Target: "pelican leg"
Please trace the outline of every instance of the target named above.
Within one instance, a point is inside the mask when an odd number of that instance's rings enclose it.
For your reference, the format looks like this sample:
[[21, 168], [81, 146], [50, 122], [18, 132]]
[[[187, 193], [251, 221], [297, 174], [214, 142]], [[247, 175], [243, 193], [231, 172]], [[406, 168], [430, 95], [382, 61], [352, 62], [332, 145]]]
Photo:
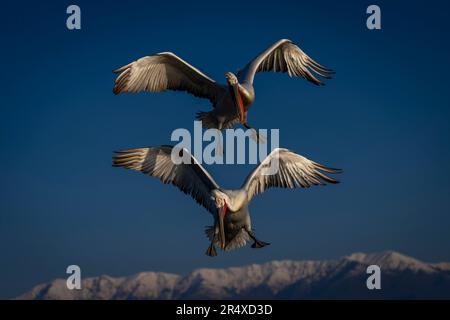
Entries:
[[212, 241], [211, 243], [207, 250], [205, 254], [211, 257], [217, 256], [217, 253], [214, 245]]
[[214, 239], [216, 239], [218, 235], [219, 232], [218, 223], [215, 223], [214, 228], [214, 234], [211, 242], [210, 245], [205, 253], [207, 255], [211, 257], [217, 256], [217, 252], [215, 247], [214, 244]]
[[254, 242], [251, 246], [253, 248], [260, 248], [264, 247], [268, 245], [270, 245], [271, 244], [260, 240], [259, 240], [256, 238], [254, 233], [250, 230], [245, 229], [247, 230], [246, 231], [250, 237]]

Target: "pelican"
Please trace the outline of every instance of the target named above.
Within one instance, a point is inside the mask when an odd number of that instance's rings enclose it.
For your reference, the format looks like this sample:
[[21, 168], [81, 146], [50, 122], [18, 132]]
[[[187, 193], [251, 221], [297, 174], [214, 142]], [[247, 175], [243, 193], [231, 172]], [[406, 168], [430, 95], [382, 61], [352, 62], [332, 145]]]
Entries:
[[[256, 195], [274, 187], [287, 188], [306, 187], [328, 183], [338, 183], [338, 181], [324, 174], [324, 172], [335, 174], [342, 171], [315, 162], [284, 148], [274, 149], [248, 176], [240, 189], [226, 190], [220, 187], [213, 178], [194, 157], [190, 154], [188, 150], [170, 146], [161, 146], [117, 151], [113, 158], [113, 166], [135, 170], [160, 179], [164, 184], [172, 184], [185, 193], [189, 195], [198, 203], [211, 213], [214, 219], [214, 225], [207, 228], [205, 232], [211, 243], [205, 253], [209, 256], [217, 256], [216, 246], [226, 251], [243, 247], [251, 238], [254, 242], [251, 248], [261, 248], [269, 244], [256, 238], [255, 234], [252, 228], [248, 208], [249, 204]], [[176, 164], [171, 157], [172, 151], [183, 157], [187, 157], [187, 161]], [[276, 173], [267, 174], [272, 165], [273, 160], [278, 162], [278, 169]]]
[[221, 85], [187, 62], [171, 52], [163, 52], [141, 58], [115, 70], [118, 75], [115, 81], [113, 92], [117, 94], [127, 92], [159, 92], [169, 90], [187, 92], [197, 97], [208, 99], [212, 104], [214, 110], [207, 112], [197, 112], [197, 119], [202, 121], [203, 128], [214, 128], [220, 130], [234, 127], [240, 123], [247, 128], [251, 128], [247, 122], [247, 113], [255, 98], [255, 93], [253, 85], [254, 78], [256, 73], [270, 71], [287, 73], [291, 76], [302, 77], [316, 85], [324, 85], [320, 77], [329, 79], [333, 71], [319, 64], [312, 59], [290, 40], [282, 39], [272, 45], [252, 60], [241, 70], [236, 75], [230, 71], [225, 74], [227, 85]]

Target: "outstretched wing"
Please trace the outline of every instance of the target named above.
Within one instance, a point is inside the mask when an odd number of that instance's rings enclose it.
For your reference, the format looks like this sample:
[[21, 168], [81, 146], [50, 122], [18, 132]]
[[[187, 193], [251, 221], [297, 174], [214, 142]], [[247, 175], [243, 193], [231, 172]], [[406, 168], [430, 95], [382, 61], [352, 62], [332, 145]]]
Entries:
[[[211, 197], [211, 191], [219, 187], [211, 176], [186, 149], [177, 148], [175, 149], [171, 146], [161, 146], [157, 147], [142, 148], [118, 151], [113, 158], [113, 166], [131, 169], [159, 178], [165, 184], [172, 184], [185, 193], [189, 195], [214, 215], [216, 212], [215, 204]], [[178, 164], [173, 163], [171, 155], [172, 150], [182, 157], [185, 156], [189, 160]]]
[[340, 182], [324, 174], [323, 172], [335, 174], [341, 172], [341, 170], [328, 167], [310, 160], [287, 149], [278, 148], [273, 150], [247, 178], [242, 187], [248, 192], [248, 202], [256, 195], [263, 192], [269, 188], [276, 187], [285, 188], [308, 187], [312, 185], [323, 185], [327, 183], [337, 183]]
[[238, 75], [240, 83], [246, 81], [253, 84], [254, 77], [257, 72], [269, 71], [278, 72], [288, 72], [289, 76], [300, 76], [317, 85], [323, 85], [324, 83], [315, 76], [320, 76], [327, 79], [332, 78], [328, 75], [335, 73], [333, 71], [319, 64], [312, 59], [290, 40], [286, 39], [281, 39], [263, 52], [250, 62]]
[[122, 67], [113, 71], [119, 74], [115, 81], [113, 92], [117, 94], [124, 92], [131, 92], [135, 93], [144, 91], [157, 92], [168, 90], [181, 91], [185, 91], [194, 95], [194, 96], [208, 99], [214, 104], [223, 91], [223, 87], [194, 67], [171, 52], [164, 52], [141, 58]]

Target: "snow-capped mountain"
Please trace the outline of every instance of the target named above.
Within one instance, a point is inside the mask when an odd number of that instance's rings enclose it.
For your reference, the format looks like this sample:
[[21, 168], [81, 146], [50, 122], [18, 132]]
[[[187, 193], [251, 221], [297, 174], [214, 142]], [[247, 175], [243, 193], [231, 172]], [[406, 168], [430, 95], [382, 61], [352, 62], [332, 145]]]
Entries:
[[[450, 298], [450, 263], [426, 263], [393, 251], [378, 253], [356, 253], [336, 260], [320, 261], [274, 261], [263, 264], [221, 269], [197, 269], [184, 276], [166, 273], [144, 272], [127, 277], [115, 278], [107, 276], [92, 277], [82, 280], [82, 290], [67, 290], [65, 279], [58, 279], [49, 283], [38, 285], [17, 299], [246, 299], [275, 299], [376, 298]], [[366, 267], [374, 264], [381, 267], [381, 290], [368, 290], [366, 284], [367, 276]]]

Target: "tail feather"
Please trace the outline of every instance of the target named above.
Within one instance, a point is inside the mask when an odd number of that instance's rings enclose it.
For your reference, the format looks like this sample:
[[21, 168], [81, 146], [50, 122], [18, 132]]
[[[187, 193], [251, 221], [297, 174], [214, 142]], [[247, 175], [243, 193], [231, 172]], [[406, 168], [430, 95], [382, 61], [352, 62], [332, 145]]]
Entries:
[[[245, 245], [250, 239], [249, 234], [242, 229], [239, 229], [233, 236], [231, 240], [227, 243], [225, 249], [224, 247], [224, 251], [229, 251], [237, 249]], [[213, 226], [207, 226], [205, 230], [205, 233], [210, 241], [213, 241], [214, 245], [215, 245], [220, 248], [220, 242], [218, 237], [215, 237], [214, 228]]]

